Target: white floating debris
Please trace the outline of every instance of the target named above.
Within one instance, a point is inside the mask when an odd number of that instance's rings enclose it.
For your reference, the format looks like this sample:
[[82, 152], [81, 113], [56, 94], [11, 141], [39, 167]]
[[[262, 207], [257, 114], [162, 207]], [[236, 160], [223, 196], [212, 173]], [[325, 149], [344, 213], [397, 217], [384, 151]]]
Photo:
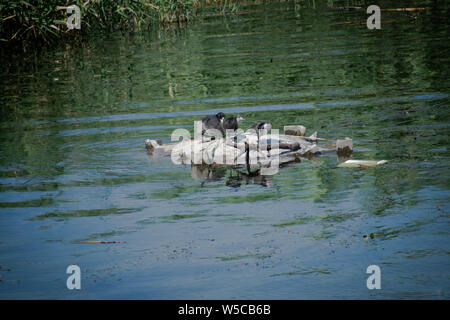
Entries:
[[361, 167], [365, 168], [369, 167], [373, 167], [384, 164], [388, 162], [387, 160], [379, 160], [381, 161], [373, 160], [348, 160], [343, 163], [339, 164], [338, 167], [346, 167], [361, 168]]

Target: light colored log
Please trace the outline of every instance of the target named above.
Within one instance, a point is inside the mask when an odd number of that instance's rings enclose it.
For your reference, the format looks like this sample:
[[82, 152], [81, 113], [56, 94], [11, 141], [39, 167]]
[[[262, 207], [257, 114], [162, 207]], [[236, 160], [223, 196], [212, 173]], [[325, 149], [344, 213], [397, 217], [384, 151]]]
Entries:
[[192, 164], [205, 164], [209, 165], [222, 164], [234, 166], [246, 165], [249, 158], [249, 170], [254, 171], [264, 168], [276, 166], [280, 164], [297, 161], [302, 157], [310, 157], [320, 153], [334, 152], [335, 149], [324, 148], [316, 144], [311, 138], [317, 138], [317, 132], [311, 137], [304, 137], [293, 135], [276, 135], [268, 134], [258, 137], [255, 134], [246, 133], [236, 136], [237, 140], [231, 139], [218, 139], [210, 141], [206, 141], [203, 139], [196, 139], [186, 140], [164, 144], [159, 143], [160, 141], [148, 139], [144, 142], [150, 155], [159, 155], [170, 156], [175, 163]]
[[338, 167], [344, 167], [363, 168], [368, 168], [373, 167], [387, 163], [389, 161], [385, 160], [348, 160], [343, 163], [339, 164]]

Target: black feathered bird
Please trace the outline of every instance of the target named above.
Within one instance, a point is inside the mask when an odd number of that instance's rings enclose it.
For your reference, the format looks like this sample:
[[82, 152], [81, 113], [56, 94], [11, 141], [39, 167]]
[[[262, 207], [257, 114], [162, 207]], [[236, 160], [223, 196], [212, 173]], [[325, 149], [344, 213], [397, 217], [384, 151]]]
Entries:
[[215, 115], [213, 115], [207, 116], [202, 119], [202, 135], [204, 135], [208, 129], [215, 129], [221, 132], [222, 136], [224, 136], [224, 131], [221, 125], [222, 122], [225, 117], [225, 113], [220, 112]]
[[240, 121], [245, 119], [241, 116], [239, 115], [235, 116], [234, 116], [226, 118], [223, 124], [223, 126], [225, 130], [229, 129], [234, 130], [234, 131], [238, 129], [239, 120]]
[[249, 128], [255, 130], [259, 138], [259, 131], [261, 130], [265, 130], [267, 133], [270, 129], [271, 131], [272, 126], [271, 126], [270, 122], [266, 121], [256, 121], [256, 122], [252, 124]]

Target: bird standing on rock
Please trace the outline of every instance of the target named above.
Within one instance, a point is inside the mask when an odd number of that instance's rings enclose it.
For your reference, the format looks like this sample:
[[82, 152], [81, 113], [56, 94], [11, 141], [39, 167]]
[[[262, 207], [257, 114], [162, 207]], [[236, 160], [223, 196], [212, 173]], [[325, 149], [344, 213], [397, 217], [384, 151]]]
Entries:
[[224, 129], [226, 130], [228, 129], [236, 131], [238, 128], [239, 121], [241, 121], [245, 119], [240, 115], [236, 115], [238, 116], [234, 116], [226, 118], [223, 124]]
[[256, 121], [256, 122], [252, 124], [249, 128], [255, 130], [258, 137], [258, 139], [260, 135], [260, 131], [262, 133], [264, 132], [266, 135], [272, 128], [270, 122], [266, 121]]
[[224, 137], [224, 131], [221, 125], [225, 117], [225, 113], [220, 112], [215, 115], [213, 115], [207, 116], [202, 119], [202, 136], [205, 135], [206, 131], [210, 129], [213, 129], [218, 130]]

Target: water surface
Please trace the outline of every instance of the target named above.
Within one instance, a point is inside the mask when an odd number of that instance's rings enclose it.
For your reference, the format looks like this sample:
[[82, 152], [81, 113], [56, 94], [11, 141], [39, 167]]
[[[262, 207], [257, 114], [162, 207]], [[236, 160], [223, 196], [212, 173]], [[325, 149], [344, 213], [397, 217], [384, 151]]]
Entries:
[[[210, 17], [186, 27], [93, 38], [85, 46], [50, 50], [37, 57], [2, 62], [0, 144], [0, 298], [5, 299], [231, 299], [336, 299], [397, 298], [448, 299], [450, 294], [449, 223], [449, 62], [448, 5], [426, 2], [408, 3], [404, 6], [428, 7], [424, 13], [382, 13], [382, 30], [367, 30], [364, 11], [329, 10], [326, 5], [284, 3], [280, 5], [242, 7], [242, 14]], [[339, 163], [335, 154], [323, 155], [284, 167], [275, 176], [248, 178], [226, 168], [215, 168], [209, 179], [196, 179], [190, 166], [175, 165], [167, 158], [150, 157], [144, 149], [144, 139], [151, 138], [169, 142], [172, 131], [177, 128], [193, 129], [193, 121], [218, 111], [245, 116], [244, 129], [258, 119], [270, 120], [275, 129], [287, 124], [305, 124], [308, 134], [318, 131], [319, 136], [330, 139], [352, 137], [355, 146], [354, 159], [389, 160], [387, 165], [369, 169], [336, 168]], [[71, 264], [81, 266], [82, 290], [67, 290], [65, 269]], [[382, 290], [368, 290], [366, 268], [375, 263], [382, 271]], [[84, 241], [126, 241], [112, 244], [85, 244]], [[401, 3], [383, 2], [386, 7], [401, 7]], [[333, 0], [335, 7], [346, 4]]]

